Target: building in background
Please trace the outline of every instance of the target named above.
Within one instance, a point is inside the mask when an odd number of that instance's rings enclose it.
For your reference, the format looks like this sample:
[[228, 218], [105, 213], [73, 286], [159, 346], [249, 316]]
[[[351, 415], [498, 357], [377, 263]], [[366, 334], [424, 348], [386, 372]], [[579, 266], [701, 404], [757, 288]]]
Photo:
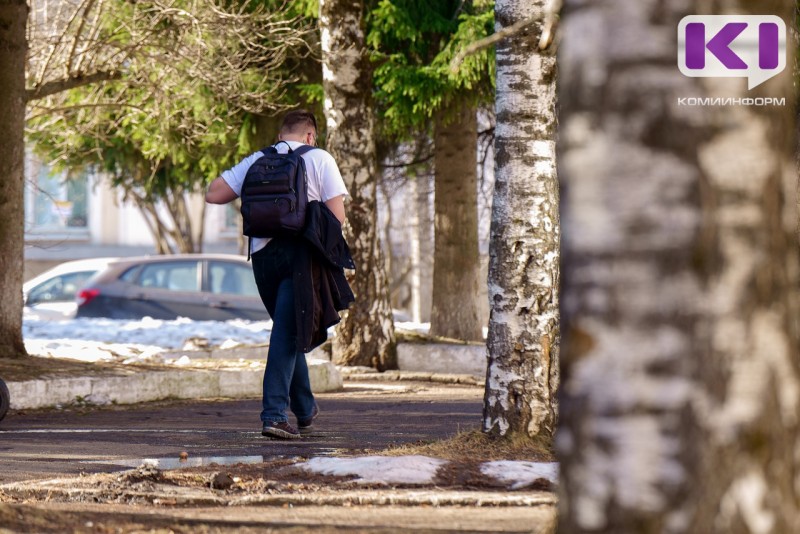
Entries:
[[[54, 265], [69, 260], [105, 256], [132, 256], [156, 253], [153, 237], [137, 207], [133, 203], [124, 201], [121, 192], [110, 187], [109, 181], [94, 173], [53, 172], [51, 168], [29, 152], [26, 156], [25, 211], [25, 281]], [[205, 226], [204, 251], [234, 253], [238, 251], [237, 211], [232, 205], [224, 206], [207, 206], [205, 213]], [[190, 201], [192, 213], [201, 218], [204, 198], [198, 193]]]

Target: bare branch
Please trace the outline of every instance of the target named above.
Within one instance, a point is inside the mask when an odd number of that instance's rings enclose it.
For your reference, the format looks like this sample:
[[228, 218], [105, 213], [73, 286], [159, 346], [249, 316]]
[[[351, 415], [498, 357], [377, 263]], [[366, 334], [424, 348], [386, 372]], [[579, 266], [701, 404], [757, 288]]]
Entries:
[[383, 169], [394, 168], [404, 168], [420, 164], [425, 163], [433, 159], [434, 155], [430, 153], [430, 155], [415, 160], [410, 162], [406, 162], [395, 164], [385, 164], [382, 163], [378, 166]]
[[467, 56], [474, 54], [493, 45], [504, 38], [518, 34], [529, 26], [541, 20], [540, 16], [523, 20], [515, 23], [510, 26], [505, 27], [491, 35], [474, 42], [460, 50], [451, 61], [449, 69], [452, 73], [456, 73]]
[[26, 96], [28, 101], [39, 99], [61, 92], [71, 89], [103, 81], [117, 80], [121, 78], [123, 74], [119, 71], [114, 72], [97, 72], [86, 75], [80, 75], [63, 79], [50, 81], [38, 87], [26, 91]]
[[542, 51], [548, 48], [554, 39], [555, 29], [558, 23], [560, 16], [560, 12], [563, 6], [563, 0], [549, 0], [548, 4], [545, 8], [544, 17], [544, 25], [538, 46], [539, 50]]

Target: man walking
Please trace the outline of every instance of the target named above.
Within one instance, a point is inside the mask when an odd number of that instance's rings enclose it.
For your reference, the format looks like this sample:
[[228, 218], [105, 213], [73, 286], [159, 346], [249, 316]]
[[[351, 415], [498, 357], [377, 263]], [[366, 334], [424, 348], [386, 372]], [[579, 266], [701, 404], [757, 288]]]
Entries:
[[[273, 321], [264, 380], [261, 418], [263, 435], [283, 439], [300, 438], [300, 430], [309, 429], [320, 412], [311, 390], [305, 355], [301, 349], [306, 343], [298, 339], [298, 307], [301, 297], [298, 293], [309, 289], [295, 287], [293, 280], [297, 280], [296, 262], [308, 257], [302, 237], [290, 238], [252, 238], [250, 247], [255, 279], [262, 300]], [[308, 179], [307, 188], [308, 200], [323, 202], [327, 210], [321, 210], [340, 224], [345, 220], [344, 200], [347, 190], [334, 158], [327, 151], [317, 148], [303, 153]], [[275, 146], [279, 153], [285, 154], [304, 145], [316, 146], [317, 128], [315, 116], [304, 109], [287, 112], [283, 119], [278, 142]], [[264, 154], [260, 151], [251, 155], [212, 181], [206, 193], [206, 203], [225, 204], [240, 196], [247, 171]], [[285, 411], [288, 406], [297, 418], [297, 428], [289, 423]]]

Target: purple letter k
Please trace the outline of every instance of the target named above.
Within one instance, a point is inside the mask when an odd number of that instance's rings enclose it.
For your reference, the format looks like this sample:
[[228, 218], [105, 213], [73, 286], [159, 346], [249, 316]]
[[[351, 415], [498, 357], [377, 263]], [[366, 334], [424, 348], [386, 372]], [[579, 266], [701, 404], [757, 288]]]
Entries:
[[706, 45], [705, 40], [705, 25], [701, 23], [691, 23], [686, 25], [686, 67], [690, 69], [703, 69], [705, 65], [705, 53], [706, 47], [727, 69], [748, 69], [747, 64], [728, 47], [746, 28], [748, 23], [727, 23]]

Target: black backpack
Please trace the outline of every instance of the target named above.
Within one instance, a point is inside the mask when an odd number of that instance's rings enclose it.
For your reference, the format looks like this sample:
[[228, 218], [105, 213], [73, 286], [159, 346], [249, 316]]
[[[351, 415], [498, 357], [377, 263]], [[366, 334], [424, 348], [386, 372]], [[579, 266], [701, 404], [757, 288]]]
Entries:
[[[297, 236], [304, 228], [307, 199], [307, 174], [304, 160], [301, 156], [316, 147], [305, 145], [280, 155], [274, 145], [262, 150], [263, 155], [252, 164], [246, 173], [241, 192], [241, 212], [243, 219], [243, 234], [249, 237], [269, 238]], [[248, 260], [250, 247], [248, 245]]]

